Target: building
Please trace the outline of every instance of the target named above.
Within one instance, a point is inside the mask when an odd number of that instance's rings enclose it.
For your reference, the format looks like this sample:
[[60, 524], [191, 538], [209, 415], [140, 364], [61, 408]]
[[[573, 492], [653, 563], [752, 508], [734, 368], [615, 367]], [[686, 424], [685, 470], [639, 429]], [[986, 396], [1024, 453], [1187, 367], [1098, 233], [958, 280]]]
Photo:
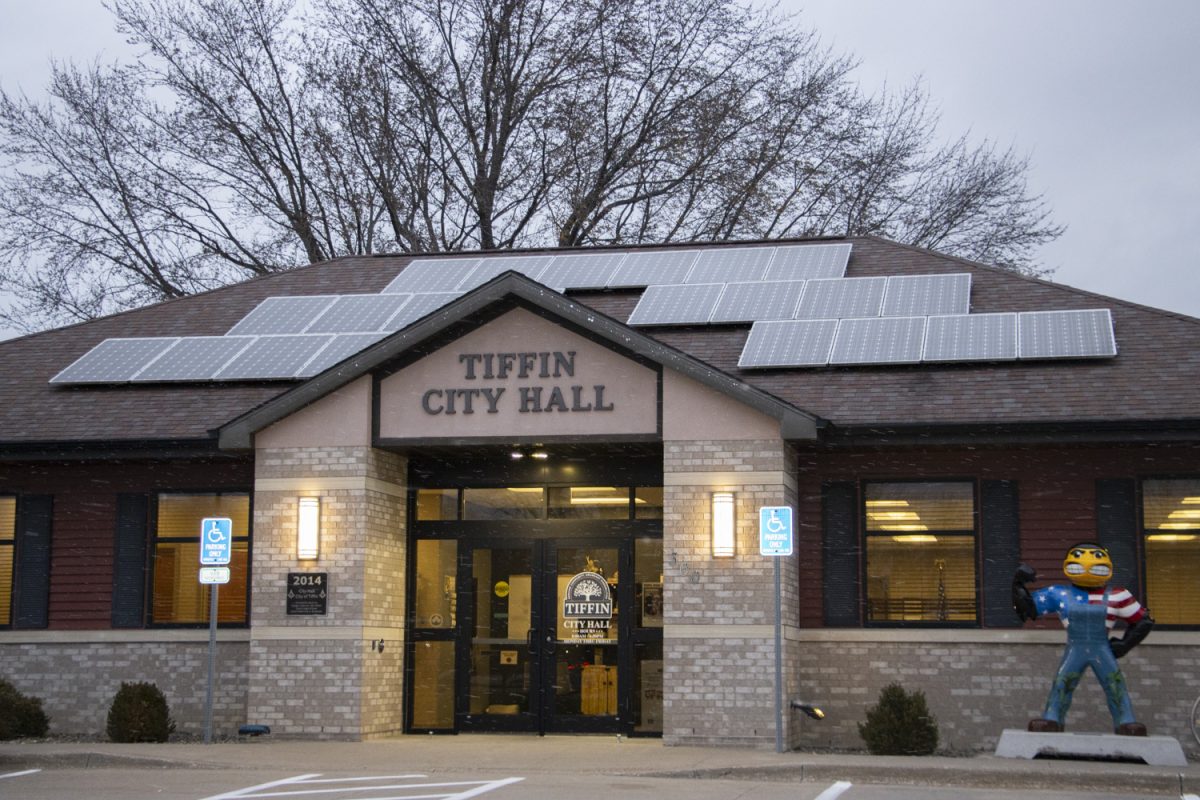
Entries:
[[[558, 731], [661, 735], [667, 744], [702, 743], [858, 747], [856, 724], [889, 681], [926, 692], [948, 750], [979, 750], [1040, 712], [1064, 639], [1055, 621], [1020, 626], [1009, 603], [1012, 574], [1022, 560], [1053, 580], [1068, 545], [1097, 538], [1115, 554], [1117, 577], [1148, 605], [1159, 626], [1124, 662], [1139, 716], [1153, 732], [1181, 736], [1200, 678], [1200, 321], [874, 238], [667, 247], [343, 258], [0, 345], [0, 664], [19, 688], [44, 698], [54, 731], [98, 733], [121, 680], [154, 680], [166, 694], [182, 732], [200, 733], [204, 712], [210, 594], [198, 578], [202, 518], [232, 519], [230, 582], [218, 585], [216, 731], [262, 722], [283, 736], [366, 738], [403, 732]], [[760, 554], [760, 508], [791, 508], [794, 553], [775, 557]], [[783, 697], [821, 704], [825, 722], [775, 712], [776, 601], [781, 609]], [[1072, 729], [1108, 729], [1101, 691], [1085, 682], [1077, 696]]]

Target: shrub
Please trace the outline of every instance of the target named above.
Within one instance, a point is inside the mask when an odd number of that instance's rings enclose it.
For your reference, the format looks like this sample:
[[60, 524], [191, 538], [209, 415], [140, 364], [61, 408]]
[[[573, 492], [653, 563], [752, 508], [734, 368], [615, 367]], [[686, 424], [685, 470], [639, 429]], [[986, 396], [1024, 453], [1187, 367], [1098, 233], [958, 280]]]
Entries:
[[0, 678], [0, 740], [8, 740], [29, 737], [45, 737], [48, 731], [49, 721], [42, 707], [42, 699], [28, 696], [18, 691], [9, 681]]
[[936, 750], [938, 739], [937, 723], [929, 712], [924, 693], [919, 691], [909, 694], [898, 684], [893, 683], [883, 688], [877, 705], [867, 710], [866, 723], [859, 723], [858, 730], [872, 755], [930, 755]]
[[164, 695], [155, 684], [143, 682], [129, 683], [123, 682], [112, 702], [107, 718], [107, 734], [112, 741], [125, 743], [136, 742], [165, 742], [176, 727], [170, 717], [168, 705]]

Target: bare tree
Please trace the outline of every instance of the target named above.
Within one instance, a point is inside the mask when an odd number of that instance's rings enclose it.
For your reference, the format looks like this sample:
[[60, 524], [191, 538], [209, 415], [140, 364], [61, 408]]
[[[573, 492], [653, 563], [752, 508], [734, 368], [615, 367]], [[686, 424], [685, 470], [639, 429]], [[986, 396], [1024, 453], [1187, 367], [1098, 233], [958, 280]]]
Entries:
[[46, 102], [0, 93], [0, 279], [19, 299], [0, 319], [27, 330], [96, 316], [263, 273], [346, 254], [837, 235], [875, 234], [1036, 273], [1036, 248], [1060, 234], [1042, 198], [1026, 186], [1027, 160], [1014, 151], [942, 136], [921, 86], [866, 97], [853, 82], [854, 60], [823, 49], [816, 35], [764, 11], [721, 0], [312, 0], [299, 8], [289, 0], [110, 0], [117, 25], [141, 51], [134, 64], [56, 67]]

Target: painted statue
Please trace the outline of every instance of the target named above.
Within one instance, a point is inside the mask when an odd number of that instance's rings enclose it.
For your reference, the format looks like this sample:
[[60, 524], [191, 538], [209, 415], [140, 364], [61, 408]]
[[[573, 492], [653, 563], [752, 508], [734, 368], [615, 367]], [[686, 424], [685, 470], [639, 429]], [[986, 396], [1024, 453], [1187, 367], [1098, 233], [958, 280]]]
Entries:
[[[1113, 570], [1112, 558], [1104, 547], [1091, 543], [1081, 543], [1069, 548], [1063, 563], [1063, 571], [1070, 585], [1057, 584], [1030, 591], [1026, 586], [1037, 578], [1034, 568], [1021, 564], [1015, 573], [1012, 586], [1014, 608], [1022, 621], [1032, 620], [1046, 614], [1057, 614], [1068, 635], [1068, 641], [1041, 718], [1030, 721], [1028, 730], [1038, 732], [1062, 732], [1074, 691], [1086, 668], [1091, 668], [1103, 688], [1116, 733], [1121, 735], [1146, 736], [1146, 727], [1135, 720], [1125, 678], [1116, 662], [1145, 638], [1154, 624], [1148, 612], [1127, 589], [1108, 586]], [[1126, 625], [1121, 639], [1108, 637], [1118, 619]]]

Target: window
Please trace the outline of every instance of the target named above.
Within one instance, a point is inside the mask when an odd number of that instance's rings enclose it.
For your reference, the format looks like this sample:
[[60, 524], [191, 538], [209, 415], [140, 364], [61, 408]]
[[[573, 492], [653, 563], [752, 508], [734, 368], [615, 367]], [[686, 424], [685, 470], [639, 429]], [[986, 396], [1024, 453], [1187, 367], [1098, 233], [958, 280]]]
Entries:
[[1148, 480], [1143, 483], [1143, 515], [1145, 547], [1146, 605], [1157, 623], [1169, 625], [1200, 625], [1200, 599], [1195, 590], [1200, 569], [1200, 479], [1175, 479], [1171, 480]]
[[663, 515], [663, 487], [595, 486], [518, 486], [498, 488], [466, 487], [461, 490], [449, 488], [421, 488], [416, 491], [414, 514], [417, 522], [512, 520], [586, 520], [617, 519], [660, 520]]
[[156, 529], [153, 545], [153, 567], [151, 621], [155, 624], [208, 624], [211, 587], [198, 583], [200, 522], [207, 517], [229, 517], [233, 523], [233, 548], [229, 583], [220, 586], [218, 593], [218, 623], [247, 623], [249, 545], [249, 494], [160, 494], [157, 499]]
[[12, 620], [12, 597], [14, 566], [16, 519], [16, 498], [11, 496], [0, 496], [0, 627], [9, 626]]
[[968, 482], [905, 483], [871, 483], [865, 486], [867, 622], [976, 623], [977, 617], [974, 483]]

